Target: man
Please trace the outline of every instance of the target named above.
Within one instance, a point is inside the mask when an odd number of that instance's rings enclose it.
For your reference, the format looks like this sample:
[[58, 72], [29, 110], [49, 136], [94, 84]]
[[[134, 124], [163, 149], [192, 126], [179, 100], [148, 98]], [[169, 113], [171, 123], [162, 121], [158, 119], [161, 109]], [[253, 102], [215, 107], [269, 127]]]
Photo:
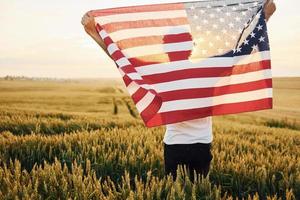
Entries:
[[[176, 178], [176, 172], [178, 165], [186, 165], [187, 169], [190, 174], [191, 180], [193, 180], [194, 170], [195, 170], [197, 174], [203, 175], [205, 177], [207, 176], [212, 158], [211, 149], [211, 144], [213, 140], [212, 129], [212, 117], [207, 117], [198, 119], [186, 121], [178, 123], [166, 125], [166, 130], [163, 141], [164, 143], [164, 149], [165, 171], [166, 175], [171, 173], [174, 178]], [[95, 22], [93, 17], [87, 12], [82, 19], [82, 24], [85, 30], [99, 45], [107, 54], [109, 56], [110, 56], [106, 49], [105, 45], [98, 33], [95, 27]], [[273, 0], [267, 0], [264, 7], [265, 16], [267, 21], [275, 11], [276, 7]]]

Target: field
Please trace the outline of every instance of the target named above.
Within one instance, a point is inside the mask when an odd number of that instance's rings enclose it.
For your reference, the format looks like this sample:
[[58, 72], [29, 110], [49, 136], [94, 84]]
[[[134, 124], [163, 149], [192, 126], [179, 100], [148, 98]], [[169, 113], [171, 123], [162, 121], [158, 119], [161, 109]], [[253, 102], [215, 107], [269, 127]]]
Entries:
[[182, 168], [178, 169], [178, 176], [175, 181], [169, 176], [164, 176], [163, 145], [162, 138], [166, 127], [145, 128], [122, 82], [118, 80], [7, 80], [0, 80], [0, 199], [300, 199], [300, 78], [275, 78], [273, 82], [274, 90], [274, 109], [234, 115], [213, 117], [213, 129], [214, 139], [212, 148], [213, 159], [209, 175], [206, 179], [198, 178], [191, 182]]

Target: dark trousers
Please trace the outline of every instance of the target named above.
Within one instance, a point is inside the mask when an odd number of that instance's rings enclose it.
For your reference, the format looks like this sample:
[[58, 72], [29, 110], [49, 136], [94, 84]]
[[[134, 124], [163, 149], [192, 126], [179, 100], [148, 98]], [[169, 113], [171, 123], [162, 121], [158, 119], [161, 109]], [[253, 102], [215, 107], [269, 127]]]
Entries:
[[196, 173], [202, 175], [206, 177], [209, 171], [210, 164], [213, 157], [211, 153], [211, 143], [207, 144], [202, 143], [186, 144], [174, 144], [168, 145], [164, 143], [164, 150], [165, 172], [166, 176], [171, 173], [175, 181], [176, 177], [176, 172], [178, 165], [183, 165], [185, 164], [189, 173], [190, 178], [193, 182], [194, 178], [194, 169]]

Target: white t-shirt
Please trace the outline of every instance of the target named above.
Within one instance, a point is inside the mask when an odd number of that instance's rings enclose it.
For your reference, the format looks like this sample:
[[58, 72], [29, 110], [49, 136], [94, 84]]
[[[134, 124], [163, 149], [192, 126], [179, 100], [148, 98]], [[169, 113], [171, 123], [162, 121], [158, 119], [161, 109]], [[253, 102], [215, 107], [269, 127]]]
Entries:
[[177, 123], [171, 124], [166, 125], [166, 131], [164, 137], [163, 142], [167, 144], [183, 144], [204, 143], [211, 143], [213, 139], [212, 128], [212, 117], [210, 116], [208, 117], [185, 121]]

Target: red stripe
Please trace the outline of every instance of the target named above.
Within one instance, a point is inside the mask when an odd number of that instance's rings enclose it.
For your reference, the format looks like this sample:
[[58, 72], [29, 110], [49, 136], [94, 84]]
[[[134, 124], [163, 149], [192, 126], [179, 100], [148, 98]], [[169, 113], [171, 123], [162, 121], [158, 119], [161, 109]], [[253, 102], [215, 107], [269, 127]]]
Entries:
[[184, 8], [184, 4], [180, 3], [169, 3], [167, 4], [159, 4], [151, 5], [133, 6], [129, 6], [117, 8], [102, 9], [96, 10], [91, 10], [89, 13], [93, 16], [95, 17], [100, 16], [105, 16], [122, 14], [131, 13], [150, 12], [161, 11], [180, 10], [186, 9]]
[[154, 27], [173, 26], [186, 25], [189, 23], [188, 22], [187, 18], [183, 17], [179, 17], [181, 18], [160, 19], [144, 20], [132, 21], [116, 22], [103, 25], [102, 25], [105, 30], [109, 33], [115, 32], [120, 30], [129, 29], [139, 28]]
[[[146, 125], [147, 125], [152, 118], [157, 115], [157, 113], [159, 110], [162, 104], [162, 102], [159, 96], [155, 96], [151, 103], [149, 105], [145, 110], [140, 113], [140, 115]], [[156, 124], [159, 125], [161, 124]]]
[[258, 62], [257, 62], [241, 65], [236, 65], [228, 67], [218, 67], [202, 68], [186, 69], [169, 72], [157, 74], [143, 76], [143, 79], [147, 80], [147, 82], [150, 82], [154, 84], [185, 79], [193, 78], [208, 77], [223, 77], [233, 75], [242, 74], [250, 72], [258, 71], [264, 69], [270, 69], [271, 65], [270, 60], [266, 60]]
[[148, 93], [148, 90], [141, 88], [140, 88], [131, 96], [134, 102], [137, 103]]
[[135, 68], [133, 66], [129, 65], [130, 66], [126, 66], [122, 67], [123, 72], [127, 74], [136, 72]]
[[179, 34], [173, 34], [161, 36], [152, 36], [138, 37], [127, 39], [121, 40], [115, 43], [122, 49], [125, 49], [134, 47], [150, 45], [159, 44], [175, 43], [182, 42], [191, 41], [192, 39], [192, 35], [189, 33], [183, 33]]
[[272, 79], [266, 79], [262, 80], [250, 82], [238, 84], [234, 84], [226, 86], [215, 87], [207, 88], [202, 88], [188, 89], [172, 91], [159, 93], [159, 95], [165, 103], [165, 101], [168, 101], [186, 99], [201, 98], [217, 96], [227, 94], [235, 93], [244, 92], [262, 89], [267, 88], [272, 88]]
[[192, 51], [190, 50], [186, 51], [184, 51], [170, 52], [166, 54], [160, 54], [150, 55], [138, 57], [130, 58], [129, 60], [133, 65], [137, 67], [155, 64], [167, 62], [178, 61], [183, 60], [187, 60], [191, 54]]
[[215, 106], [195, 109], [182, 110], [160, 113], [157, 114], [151, 118], [147, 118], [146, 124], [148, 127], [152, 127], [167, 124], [176, 123], [184, 121], [216, 115], [232, 114], [237, 113], [253, 111], [267, 109], [271, 109], [273, 106], [273, 102], [272, 98], [266, 98], [258, 100], [244, 102], [224, 104]]
[[123, 78], [124, 83], [126, 86], [127, 87], [132, 81], [130, 77], [125, 74], [122, 78]]

